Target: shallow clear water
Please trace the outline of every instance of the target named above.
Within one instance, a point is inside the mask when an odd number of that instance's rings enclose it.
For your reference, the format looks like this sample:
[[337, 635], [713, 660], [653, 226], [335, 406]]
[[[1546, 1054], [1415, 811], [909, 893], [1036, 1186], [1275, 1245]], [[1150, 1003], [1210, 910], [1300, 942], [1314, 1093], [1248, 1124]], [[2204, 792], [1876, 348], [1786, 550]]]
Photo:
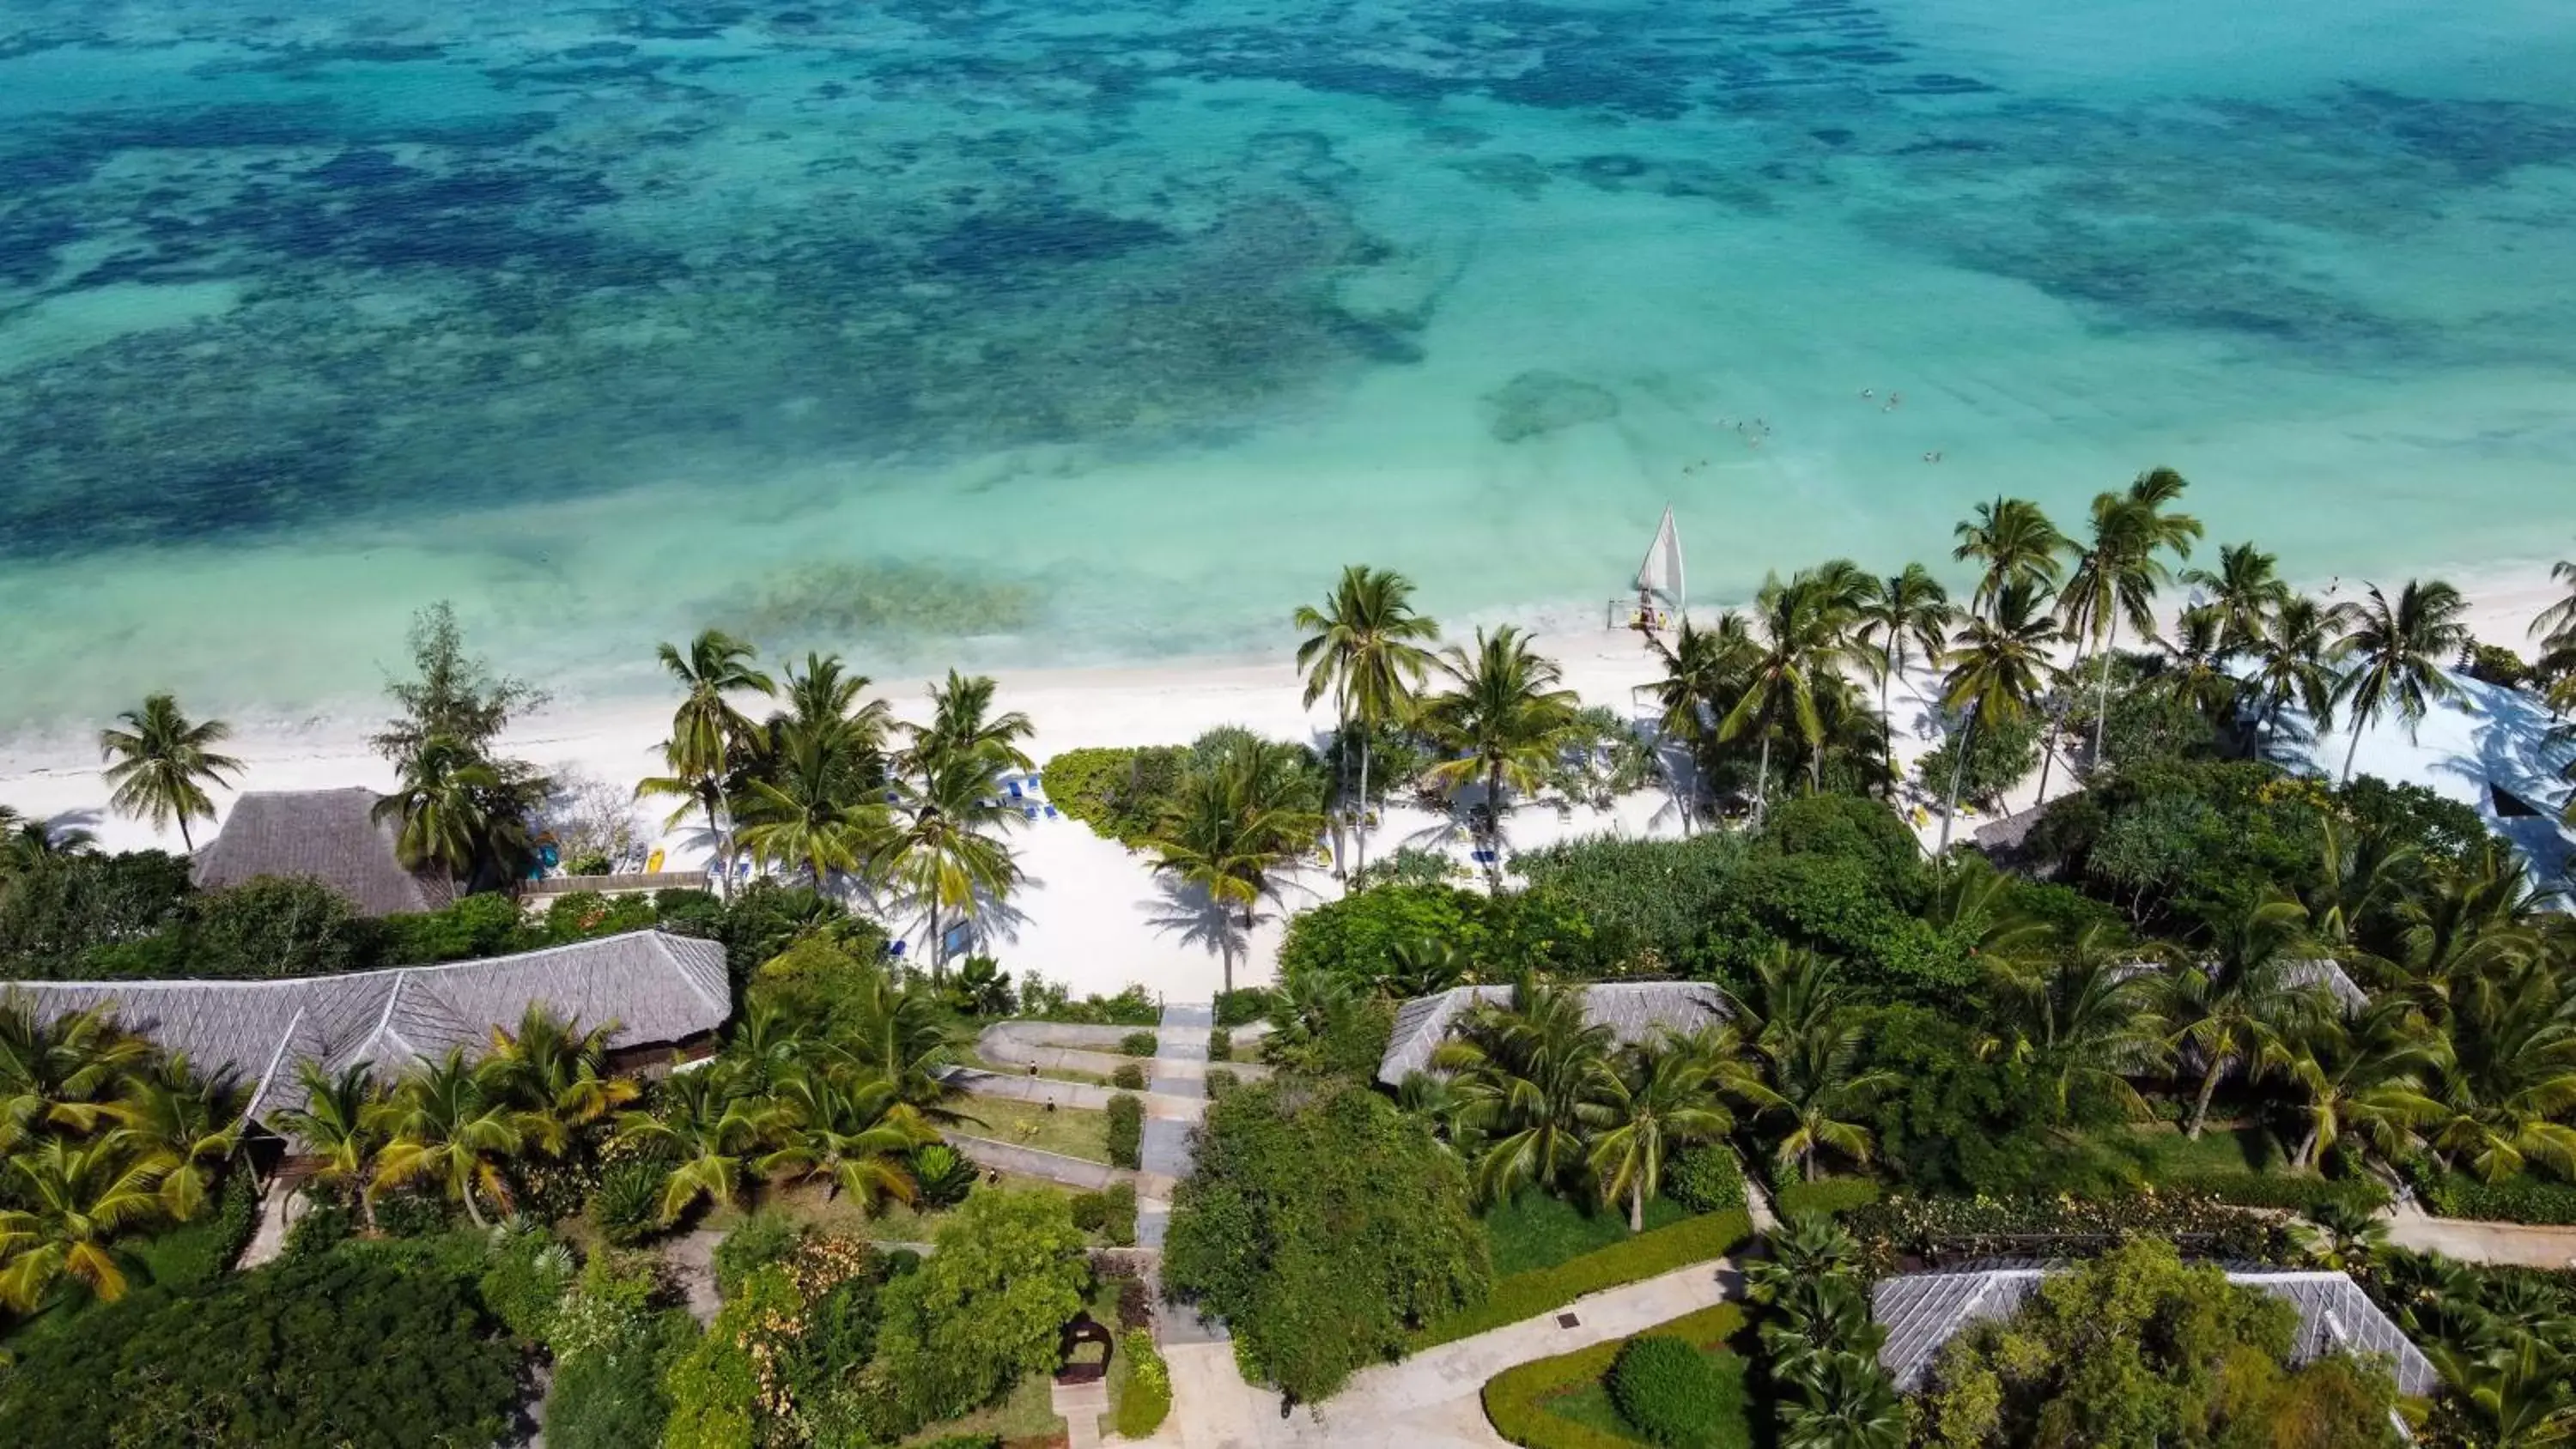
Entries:
[[777, 649], [824, 643], [886, 670], [941, 662], [1080, 663], [1259, 643], [1346, 559], [1406, 568], [1445, 617], [1614, 595], [1668, 498], [1678, 505], [1700, 599], [1833, 552], [1879, 567], [1939, 554], [1970, 501], [2008, 489], [2066, 508], [2152, 464], [2183, 468], [2217, 534], [2260, 536], [2306, 574], [2555, 555], [2576, 535], [2576, 32], [2556, 1], [1603, 0], [1593, 3], [1174, 0], [1170, 3], [244, 4], [0, 0], [0, 727], [50, 721], [173, 685], [203, 707], [302, 712], [372, 691], [416, 604], [453, 596], [484, 646], [576, 695], [641, 685], [653, 640], [722, 621]]

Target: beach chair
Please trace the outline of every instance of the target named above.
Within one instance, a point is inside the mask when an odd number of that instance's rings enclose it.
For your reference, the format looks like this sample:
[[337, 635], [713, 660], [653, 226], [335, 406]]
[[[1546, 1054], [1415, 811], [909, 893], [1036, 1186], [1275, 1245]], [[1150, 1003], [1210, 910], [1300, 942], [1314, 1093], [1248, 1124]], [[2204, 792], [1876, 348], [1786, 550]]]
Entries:
[[888, 956], [899, 959], [905, 955], [906, 943], [903, 939], [894, 939], [889, 941], [885, 951]]
[[1036, 805], [1023, 806], [1022, 813], [1026, 819], [1034, 821], [1040, 818], [1040, 813]]
[[1018, 780], [1007, 781], [1007, 795], [1011, 801], [1016, 803], [1024, 800], [1024, 792], [1021, 784]]
[[1478, 865], [1492, 864], [1498, 857], [1495, 851], [1484, 849], [1477, 849], [1471, 852], [1471, 859]]
[[1054, 820], [1060, 818], [1058, 809], [1050, 803], [1044, 806], [1044, 815], [1047, 820]]

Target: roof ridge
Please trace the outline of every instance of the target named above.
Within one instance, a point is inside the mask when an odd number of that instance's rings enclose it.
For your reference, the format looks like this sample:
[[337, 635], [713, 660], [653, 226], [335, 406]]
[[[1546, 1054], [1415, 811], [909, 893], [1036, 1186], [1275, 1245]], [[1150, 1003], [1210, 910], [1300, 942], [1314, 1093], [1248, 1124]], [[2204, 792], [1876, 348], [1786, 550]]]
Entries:
[[651, 949], [662, 956], [666, 968], [702, 1001], [712, 1008], [729, 1013], [730, 1001], [722, 1001], [703, 989], [678, 959], [671, 943], [682, 938], [648, 927], [643, 933], [654, 938], [649, 944]]

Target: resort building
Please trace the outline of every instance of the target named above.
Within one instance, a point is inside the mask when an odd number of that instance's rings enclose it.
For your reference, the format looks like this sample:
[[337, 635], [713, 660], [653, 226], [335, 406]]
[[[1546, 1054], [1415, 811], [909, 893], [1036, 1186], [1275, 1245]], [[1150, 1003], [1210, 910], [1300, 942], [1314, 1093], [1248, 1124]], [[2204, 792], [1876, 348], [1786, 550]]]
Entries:
[[227, 1075], [252, 1091], [245, 1114], [255, 1121], [303, 1103], [297, 1065], [311, 1059], [333, 1075], [362, 1062], [383, 1081], [461, 1048], [470, 1059], [490, 1050], [494, 1029], [515, 1030], [528, 1007], [538, 1005], [587, 1028], [609, 1024], [612, 1057], [632, 1066], [672, 1053], [707, 1051], [730, 1012], [726, 954], [719, 943], [645, 930], [509, 956], [447, 964], [269, 981], [210, 980], [0, 983], [0, 996], [26, 1002], [41, 1021], [112, 1004], [123, 1028], [146, 1036], [208, 1076]]
[[[1665, 1034], [1688, 1034], [1729, 1014], [1724, 994], [1715, 986], [1697, 982], [1601, 982], [1582, 987], [1584, 1014], [1588, 1025], [1607, 1025], [1621, 1045], [1643, 1043]], [[1405, 1002], [1399, 1009], [1377, 1076], [1380, 1082], [1397, 1086], [1412, 1072], [1429, 1070], [1432, 1054], [1470, 1007], [1478, 1003], [1508, 1005], [1514, 992], [1510, 985], [1464, 986]]]
[[[1901, 1392], [1912, 1394], [1924, 1388], [1943, 1346], [1975, 1323], [2008, 1319], [2028, 1298], [2051, 1268], [2004, 1267], [1973, 1271], [1919, 1273], [1884, 1278], [1872, 1288], [1872, 1315], [1888, 1333], [1878, 1358]], [[2401, 1393], [2413, 1396], [2430, 1395], [2439, 1384], [2438, 1370], [2350, 1277], [2340, 1272], [2253, 1269], [2226, 1273], [2229, 1281], [2290, 1301], [2301, 1319], [2292, 1361], [2303, 1364], [2335, 1351], [2386, 1359]]]
[[263, 877], [312, 879], [345, 898], [361, 915], [373, 917], [433, 910], [451, 903], [453, 893], [447, 882], [406, 870], [397, 859], [395, 825], [374, 819], [373, 810], [382, 797], [364, 787], [326, 790], [242, 793], [233, 804], [217, 836], [196, 853], [191, 874], [200, 890], [222, 889]]

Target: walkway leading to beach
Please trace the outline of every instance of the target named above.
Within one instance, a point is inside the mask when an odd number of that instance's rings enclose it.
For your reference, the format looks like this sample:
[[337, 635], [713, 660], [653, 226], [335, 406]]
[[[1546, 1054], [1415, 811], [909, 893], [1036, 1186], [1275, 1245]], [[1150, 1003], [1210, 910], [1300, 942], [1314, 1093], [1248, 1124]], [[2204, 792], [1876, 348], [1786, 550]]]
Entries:
[[2532, 1225], [2432, 1217], [2410, 1202], [2386, 1213], [2391, 1243], [2419, 1252], [2436, 1252], [2463, 1262], [2564, 1270], [2576, 1267], [2576, 1227]]
[[[1166, 1003], [1157, 1032], [1157, 1051], [1149, 1066], [1148, 1093], [1151, 1097], [1192, 1103], [1187, 1117], [1167, 1116], [1149, 1110], [1142, 1125], [1141, 1160], [1143, 1171], [1175, 1182], [1188, 1175], [1195, 1163], [1190, 1140], [1206, 1104], [1207, 1038], [1213, 1026], [1213, 1009], [1206, 1004]], [[1139, 1203], [1138, 1246], [1160, 1251], [1168, 1223], [1170, 1194], [1167, 1190]]]

